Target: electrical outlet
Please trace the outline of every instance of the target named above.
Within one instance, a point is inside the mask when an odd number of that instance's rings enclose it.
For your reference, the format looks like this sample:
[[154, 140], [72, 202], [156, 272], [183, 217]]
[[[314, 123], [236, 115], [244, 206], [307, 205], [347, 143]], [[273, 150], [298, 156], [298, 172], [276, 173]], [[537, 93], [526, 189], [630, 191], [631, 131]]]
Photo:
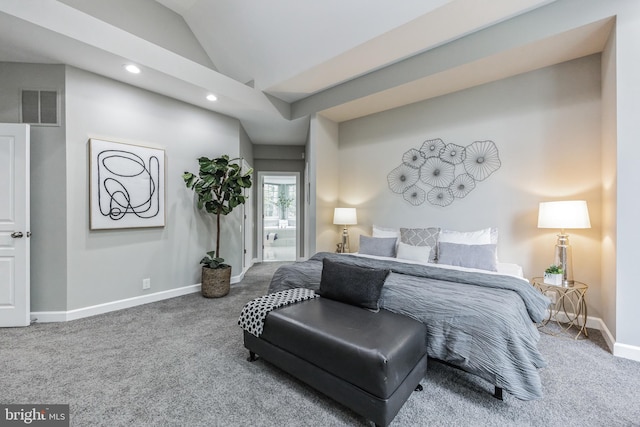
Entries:
[[150, 289], [151, 285], [150, 278], [146, 278], [142, 280], [142, 288], [143, 290], [148, 289]]

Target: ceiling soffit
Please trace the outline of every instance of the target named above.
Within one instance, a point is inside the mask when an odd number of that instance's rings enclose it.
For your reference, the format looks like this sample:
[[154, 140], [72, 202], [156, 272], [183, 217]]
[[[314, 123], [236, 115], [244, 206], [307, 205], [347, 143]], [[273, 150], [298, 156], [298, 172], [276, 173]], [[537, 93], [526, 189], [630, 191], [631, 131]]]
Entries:
[[299, 73], [265, 88], [265, 91], [286, 101], [293, 102], [368, 73], [450, 42], [482, 29], [506, 20], [549, 3], [555, 0], [526, 0], [522, 1], [504, 0], [493, 0], [489, 8], [486, 3], [475, 0], [457, 0], [447, 2], [439, 7], [414, 19], [407, 23], [341, 52], [326, 60], [311, 66]]
[[[412, 56], [399, 48], [408, 39], [420, 39], [409, 30], [417, 22], [424, 26], [429, 14], [382, 35], [307, 69], [269, 87], [303, 98], [290, 104], [136, 35], [58, 1], [38, 0], [38, 7], [21, 0], [3, 0], [0, 9], [0, 60], [63, 63], [93, 72], [239, 119], [254, 144], [305, 144], [307, 137], [309, 116], [319, 111], [336, 121], [343, 121], [462, 89], [571, 59], [601, 50], [612, 24], [600, 22], [585, 26], [589, 16], [603, 17], [602, 8], [595, 6], [580, 14], [575, 14], [573, 2], [559, 1], [507, 20], [478, 31], [473, 31], [483, 23], [477, 21], [467, 22], [472, 33], [447, 43], [448, 34], [440, 33], [440, 39], [430, 39], [429, 43], [445, 43]], [[516, 9], [501, 9], [505, 17], [551, 2], [539, 0], [504, 0], [504, 4], [517, 3]], [[122, 64], [132, 61], [144, 67], [143, 78], [122, 74]], [[359, 55], [386, 63], [392, 51], [406, 58], [378, 68], [375, 62], [364, 62], [361, 70]], [[206, 0], [162, 0], [189, 11]], [[343, 68], [341, 60], [356, 65], [343, 75], [330, 74], [333, 68]], [[439, 10], [466, 4], [468, 0], [447, 1]], [[210, 103], [203, 98], [209, 91], [217, 94], [220, 102]], [[448, 21], [443, 17], [440, 21], [452, 25], [456, 20]], [[318, 73], [327, 78], [316, 82]]]
[[[304, 116], [319, 111], [328, 118], [340, 122], [420, 101], [581, 57], [602, 51], [613, 27], [615, 19], [611, 17], [558, 33], [558, 28], [550, 28], [537, 34], [524, 30], [516, 34], [511, 29], [499, 27], [522, 27], [525, 23], [519, 20], [504, 23], [368, 74], [293, 103], [292, 108], [292, 117]], [[537, 21], [530, 21], [530, 25], [537, 26]]]

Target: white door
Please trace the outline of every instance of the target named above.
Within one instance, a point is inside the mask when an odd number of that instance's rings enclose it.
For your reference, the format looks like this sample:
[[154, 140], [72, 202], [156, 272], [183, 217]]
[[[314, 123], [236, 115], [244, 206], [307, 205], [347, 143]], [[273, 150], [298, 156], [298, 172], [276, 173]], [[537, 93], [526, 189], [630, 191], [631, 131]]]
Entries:
[[29, 142], [29, 125], [19, 124], [0, 124], [0, 327], [17, 326], [28, 326], [30, 322], [30, 263], [29, 259], [30, 247], [29, 166], [30, 159]]

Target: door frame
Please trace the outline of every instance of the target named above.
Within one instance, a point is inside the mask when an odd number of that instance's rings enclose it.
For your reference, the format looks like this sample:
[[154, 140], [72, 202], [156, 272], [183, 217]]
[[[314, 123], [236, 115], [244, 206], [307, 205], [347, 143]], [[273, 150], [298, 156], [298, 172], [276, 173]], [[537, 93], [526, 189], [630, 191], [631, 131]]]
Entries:
[[264, 238], [264, 219], [263, 215], [264, 209], [264, 201], [263, 197], [264, 177], [267, 176], [291, 176], [295, 177], [296, 187], [296, 236], [295, 240], [296, 244], [295, 253], [295, 260], [299, 260], [300, 240], [301, 233], [300, 232], [300, 212], [301, 204], [300, 197], [301, 193], [300, 182], [300, 172], [263, 171], [258, 171], [258, 186], [257, 207], [258, 209], [256, 233], [257, 255], [258, 262], [264, 262], [263, 255], [264, 257]]

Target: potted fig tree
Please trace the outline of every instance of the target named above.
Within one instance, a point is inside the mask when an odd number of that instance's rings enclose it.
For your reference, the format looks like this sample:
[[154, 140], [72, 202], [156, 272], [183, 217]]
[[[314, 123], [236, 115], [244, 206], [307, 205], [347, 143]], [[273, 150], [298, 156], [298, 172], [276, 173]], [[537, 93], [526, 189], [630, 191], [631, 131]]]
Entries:
[[242, 173], [241, 165], [237, 162], [240, 158], [230, 159], [228, 155], [223, 155], [217, 158], [210, 159], [206, 157], [199, 157], [199, 175], [186, 171], [182, 176], [186, 186], [194, 191], [197, 196], [197, 204], [198, 208], [216, 217], [216, 236], [215, 251], [207, 252], [206, 256], [200, 261], [202, 265], [202, 295], [209, 298], [214, 297], [221, 297], [229, 293], [230, 288], [231, 266], [225, 263], [220, 254], [221, 217], [225, 216], [232, 212], [235, 208], [247, 201], [242, 191], [252, 186], [251, 176], [252, 169]]

